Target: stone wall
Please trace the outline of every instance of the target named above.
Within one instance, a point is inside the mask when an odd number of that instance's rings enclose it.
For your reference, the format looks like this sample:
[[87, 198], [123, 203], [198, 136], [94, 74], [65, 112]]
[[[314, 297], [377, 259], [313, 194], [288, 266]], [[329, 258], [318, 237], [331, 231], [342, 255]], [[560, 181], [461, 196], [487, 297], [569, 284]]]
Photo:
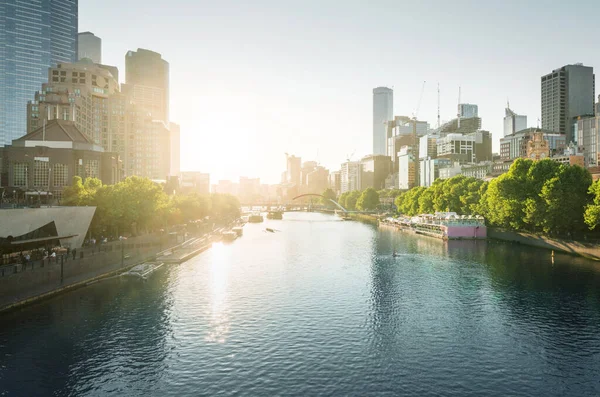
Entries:
[[488, 228], [487, 232], [488, 238], [490, 238], [507, 241], [553, 250], [569, 253], [582, 256], [596, 260], [600, 260], [600, 246], [596, 244], [557, 239], [523, 232], [505, 231], [498, 229]]

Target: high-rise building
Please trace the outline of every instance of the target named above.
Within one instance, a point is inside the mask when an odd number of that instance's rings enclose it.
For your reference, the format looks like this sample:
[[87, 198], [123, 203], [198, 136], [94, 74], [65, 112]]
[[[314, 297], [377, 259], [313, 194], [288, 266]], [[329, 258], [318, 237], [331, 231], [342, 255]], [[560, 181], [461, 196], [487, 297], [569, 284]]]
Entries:
[[91, 32], [82, 32], [78, 34], [78, 60], [84, 59], [84, 58], [92, 60], [92, 62], [99, 64], [103, 63], [101, 62], [102, 45], [102, 40]]
[[207, 173], [203, 173], [195, 171], [184, 171], [180, 173], [180, 181], [179, 188], [180, 192], [188, 194], [193, 193], [206, 195], [210, 193], [210, 175]]
[[504, 132], [503, 137], [510, 135], [527, 128], [527, 116], [517, 114], [512, 110], [509, 107], [505, 108], [504, 127]]
[[77, 128], [93, 142], [107, 150], [120, 152], [111, 145], [111, 133], [116, 131], [117, 125], [112, 125], [111, 99], [118, 94], [118, 84], [110, 72], [97, 66], [88, 59], [74, 63], [59, 63], [56, 67], [52, 67], [47, 70], [47, 83], [41, 84], [41, 90], [32, 95], [33, 100], [26, 104], [27, 118], [27, 133], [31, 132], [42, 126], [45, 121], [56, 119], [69, 120], [74, 121]]
[[461, 118], [469, 118], [478, 117], [478, 105], [474, 104], [459, 104], [458, 107], [458, 114], [459, 114]]
[[128, 51], [125, 58], [126, 70], [126, 82], [128, 86], [133, 86], [135, 87], [123, 88], [123, 91], [130, 90], [127, 94], [137, 103], [147, 107], [151, 102], [152, 106], [148, 108], [153, 112], [153, 118], [169, 123], [169, 63], [163, 59], [159, 53], [144, 49], [139, 49], [136, 51]]
[[15, 139], [26, 134], [26, 125], [27, 103], [34, 97], [35, 93], [47, 79], [48, 68], [61, 62], [74, 62], [77, 58], [78, 0], [40, 0], [27, 2], [12, 0], [0, 1], [0, 145], [9, 144]]
[[380, 190], [385, 188], [385, 182], [386, 178], [390, 173], [392, 169], [392, 162], [389, 156], [377, 155], [369, 155], [361, 158], [361, 169], [362, 173], [361, 180], [361, 189], [363, 190], [370, 187], [376, 190]]
[[341, 171], [334, 171], [329, 173], [329, 188], [333, 190], [337, 197], [338, 196], [339, 196], [341, 189]]
[[387, 139], [387, 130], [386, 123], [393, 119], [393, 90], [386, 87], [378, 87], [373, 90], [373, 150], [372, 154], [377, 155], [386, 155]]
[[317, 168], [318, 164], [316, 161], [306, 161], [302, 164], [301, 173], [301, 185], [305, 186], [308, 185], [307, 176]]
[[180, 127], [178, 124], [171, 122], [169, 126], [171, 142], [171, 155], [170, 176], [176, 176], [180, 174]]
[[362, 189], [362, 183], [361, 179], [362, 175], [361, 168], [361, 161], [346, 161], [348, 162], [342, 163], [340, 172], [341, 174], [340, 181], [341, 193], [349, 192]]
[[301, 181], [301, 158], [293, 155], [287, 155], [286, 183], [293, 184], [300, 187]]
[[541, 119], [542, 129], [559, 132], [566, 135], [567, 143], [576, 139], [573, 129], [576, 117], [594, 115], [595, 85], [595, 76], [592, 68], [579, 64], [567, 65], [555, 70], [551, 73], [541, 77], [541, 99], [542, 115]]
[[321, 194], [327, 189], [329, 180], [329, 171], [325, 167], [321, 166], [317, 166], [314, 170], [307, 175], [307, 188], [309, 193], [314, 193]]

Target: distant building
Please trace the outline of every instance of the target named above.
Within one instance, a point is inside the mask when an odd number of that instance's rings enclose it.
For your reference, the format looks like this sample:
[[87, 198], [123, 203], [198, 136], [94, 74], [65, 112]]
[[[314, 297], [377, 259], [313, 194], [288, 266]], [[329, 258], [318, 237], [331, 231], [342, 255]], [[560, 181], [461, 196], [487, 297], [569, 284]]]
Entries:
[[435, 133], [440, 135], [442, 137], [449, 134], [465, 134], [472, 133], [481, 129], [482, 123], [481, 118], [477, 117], [473, 117], [469, 118], [460, 118], [460, 123], [458, 118], [453, 119], [443, 124], [440, 128], [435, 130]]
[[459, 104], [458, 107], [458, 114], [459, 114], [461, 118], [471, 118], [478, 117], [478, 105], [472, 104]]
[[455, 134], [449, 134], [437, 140], [437, 154], [438, 158], [443, 158], [449, 160], [453, 163], [457, 162], [461, 164], [470, 163], [474, 163], [476, 158], [475, 155], [475, 150], [476, 136], [472, 135]]
[[453, 165], [439, 169], [439, 178], [442, 179], [448, 179], [461, 174], [462, 170], [461, 164], [457, 163], [453, 163]]
[[341, 194], [341, 171], [334, 171], [329, 173], [329, 188], [333, 190], [337, 197]]
[[503, 137], [510, 135], [527, 128], [527, 116], [517, 114], [508, 107], [505, 108], [504, 127], [504, 132]]
[[594, 115], [595, 85], [595, 76], [592, 68], [579, 64], [567, 65], [554, 70], [550, 73], [541, 77], [541, 125], [542, 129], [554, 131], [565, 135], [567, 144], [576, 139], [573, 129], [573, 122], [577, 116]]
[[88, 137], [81, 133], [73, 122], [55, 119], [47, 123], [46, 127], [41, 127], [30, 133], [13, 141], [11, 145], [0, 148], [0, 179], [5, 187], [17, 189], [27, 192], [50, 192], [55, 199], [61, 199], [64, 187], [71, 185], [72, 177], [79, 176], [84, 179], [91, 177], [101, 179], [104, 184], [113, 184], [119, 182], [123, 175], [123, 165], [117, 153], [105, 152], [102, 147], [93, 143]]
[[308, 175], [316, 169], [318, 165], [316, 161], [306, 161], [302, 164], [301, 173], [301, 185], [306, 186], [307, 186], [307, 179]]
[[463, 165], [461, 168], [461, 175], [482, 180], [486, 180], [492, 172], [493, 163], [490, 161], [477, 164], [473, 164]]
[[287, 168], [286, 171], [286, 178], [285, 183], [293, 184], [297, 186], [301, 186], [301, 158], [293, 155], [286, 155]]
[[78, 34], [78, 60], [85, 59], [83, 58], [90, 59], [94, 63], [98, 64], [102, 64], [102, 40], [91, 32], [82, 32]]
[[424, 136], [420, 137], [419, 151], [419, 155], [420, 159], [425, 159], [429, 158], [433, 159], [437, 158], [437, 139], [439, 139], [438, 135], [429, 134]]
[[413, 150], [411, 146], [405, 146], [401, 148], [398, 157], [398, 188], [404, 190], [408, 190], [418, 185], [415, 155], [413, 154]]
[[213, 187], [212, 191], [213, 193], [222, 194], [228, 194], [236, 196], [238, 195], [239, 187], [239, 185], [229, 180], [219, 180], [217, 184], [212, 185]]
[[416, 128], [417, 139], [427, 134], [429, 130], [429, 123], [422, 121], [414, 121], [410, 118], [406, 116], [395, 116], [394, 119], [386, 123], [387, 137], [387, 144], [386, 155], [391, 158], [394, 173], [398, 172], [398, 153], [402, 146], [411, 146], [414, 144], [413, 139], [413, 133]]
[[546, 159], [550, 157], [550, 149], [548, 141], [544, 139], [544, 133], [541, 131], [537, 131], [532, 134], [531, 139], [527, 142], [526, 157], [532, 160], [539, 160]]
[[362, 182], [361, 161], [349, 161], [348, 162], [342, 163], [340, 172], [341, 174], [340, 183], [341, 189], [341, 193], [349, 192], [356, 190], [361, 190]]
[[592, 117], [579, 117], [576, 125], [577, 147], [584, 157], [586, 167], [597, 167], [600, 163], [598, 150], [600, 130], [600, 113], [598, 113]]
[[548, 142], [550, 153], [552, 155], [562, 154], [566, 146], [565, 135], [551, 131], [543, 130], [539, 130], [536, 128], [529, 128], [511, 135], [501, 138], [500, 143], [500, 161], [511, 161], [517, 158], [527, 158], [527, 146], [529, 141], [533, 140], [533, 134], [538, 131], [542, 131], [544, 140]]
[[194, 193], [204, 195], [210, 194], [210, 174], [206, 173], [199, 172], [193, 171], [184, 171], [180, 173], [180, 179], [179, 188], [180, 192], [187, 194]]
[[170, 156], [170, 176], [178, 176], [180, 173], [180, 125], [175, 123], [171, 122], [169, 123], [170, 139], [170, 147], [171, 151]]
[[372, 153], [375, 155], [386, 155], [386, 123], [393, 119], [393, 90], [386, 87], [378, 87], [373, 90], [373, 149]]
[[329, 171], [325, 168], [321, 166], [317, 166], [314, 170], [307, 175], [307, 188], [309, 193], [315, 193], [320, 194], [324, 192], [328, 188], [329, 182]]
[[261, 191], [260, 186], [261, 186], [259, 178], [239, 177], [239, 187], [238, 196], [242, 203], [251, 203], [261, 200], [260, 193]]
[[385, 183], [386, 177], [391, 173], [392, 165], [390, 157], [381, 155], [370, 155], [362, 158], [361, 163], [362, 174], [361, 181], [361, 189], [372, 188], [376, 190], [380, 190], [385, 188]]
[[440, 168], [450, 167], [451, 163], [449, 159], [436, 159], [428, 157], [420, 160], [420, 171], [419, 175], [420, 179], [420, 185], [418, 186], [429, 187], [433, 184], [436, 179], [439, 179], [439, 172]]
[[0, 145], [10, 145], [13, 140], [26, 134], [26, 121], [27, 103], [47, 80], [47, 68], [62, 62], [75, 62], [77, 58], [78, 2], [71, 0], [40, 0], [36, 1], [0, 1]]
[[123, 87], [123, 92], [137, 103], [152, 111], [152, 118], [169, 123], [169, 63], [163, 59], [159, 53], [145, 49], [139, 49], [136, 51], [128, 51], [125, 58], [126, 70], [126, 82], [127, 87]]

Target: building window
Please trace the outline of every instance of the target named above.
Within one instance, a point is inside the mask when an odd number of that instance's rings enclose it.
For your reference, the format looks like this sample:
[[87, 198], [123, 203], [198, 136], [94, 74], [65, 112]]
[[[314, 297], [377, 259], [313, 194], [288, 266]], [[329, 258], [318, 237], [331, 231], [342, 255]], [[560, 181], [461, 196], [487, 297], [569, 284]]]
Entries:
[[22, 162], [14, 162], [13, 165], [13, 185], [16, 187], [27, 187], [28, 169], [28, 163]]
[[34, 187], [48, 188], [49, 178], [49, 163], [48, 158], [36, 157], [34, 160], [34, 176], [33, 183]]
[[86, 160], [85, 165], [85, 172], [86, 178], [98, 178], [99, 176], [99, 161], [97, 160]]
[[53, 187], [62, 187], [68, 185], [68, 167], [66, 164], [62, 164], [58, 163], [53, 166]]

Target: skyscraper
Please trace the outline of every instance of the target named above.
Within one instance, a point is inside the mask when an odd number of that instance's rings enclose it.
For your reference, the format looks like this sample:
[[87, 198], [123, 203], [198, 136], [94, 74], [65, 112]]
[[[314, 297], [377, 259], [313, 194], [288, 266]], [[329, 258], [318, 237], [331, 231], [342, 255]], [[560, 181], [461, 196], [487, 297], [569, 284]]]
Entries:
[[27, 102], [33, 98], [35, 93], [47, 79], [48, 68], [60, 62], [72, 62], [77, 61], [78, 0], [42, 0], [27, 2], [15, 0], [3, 0], [0, 4], [0, 144], [10, 144], [12, 140], [26, 134]]
[[459, 114], [461, 118], [469, 118], [478, 117], [478, 105], [474, 104], [459, 104], [458, 107], [458, 114]]
[[373, 90], [373, 155], [386, 155], [387, 139], [387, 128], [386, 123], [393, 119], [393, 90], [386, 87], [378, 87]]
[[83, 32], [78, 34], [78, 59], [80, 60], [86, 58], [92, 60], [94, 63], [101, 64], [101, 51], [102, 43], [101, 38], [97, 37], [91, 32]]
[[527, 128], [527, 116], [517, 114], [508, 107], [505, 108], [504, 127], [504, 132], [503, 137], [510, 135]]
[[[128, 86], [136, 86], [130, 88], [131, 98], [140, 104], [152, 102], [155, 106], [149, 110], [153, 110], [153, 118], [169, 122], [169, 63], [161, 58], [161, 54], [145, 49], [139, 49], [136, 51], [128, 51], [125, 58], [126, 66], [126, 82]], [[124, 91], [128, 90], [124, 86]]]
[[551, 73], [541, 77], [541, 99], [542, 115], [541, 119], [542, 129], [561, 133], [566, 135], [567, 144], [576, 139], [573, 128], [577, 116], [594, 115], [595, 83], [595, 76], [592, 68], [579, 64], [567, 65], [555, 70]]

